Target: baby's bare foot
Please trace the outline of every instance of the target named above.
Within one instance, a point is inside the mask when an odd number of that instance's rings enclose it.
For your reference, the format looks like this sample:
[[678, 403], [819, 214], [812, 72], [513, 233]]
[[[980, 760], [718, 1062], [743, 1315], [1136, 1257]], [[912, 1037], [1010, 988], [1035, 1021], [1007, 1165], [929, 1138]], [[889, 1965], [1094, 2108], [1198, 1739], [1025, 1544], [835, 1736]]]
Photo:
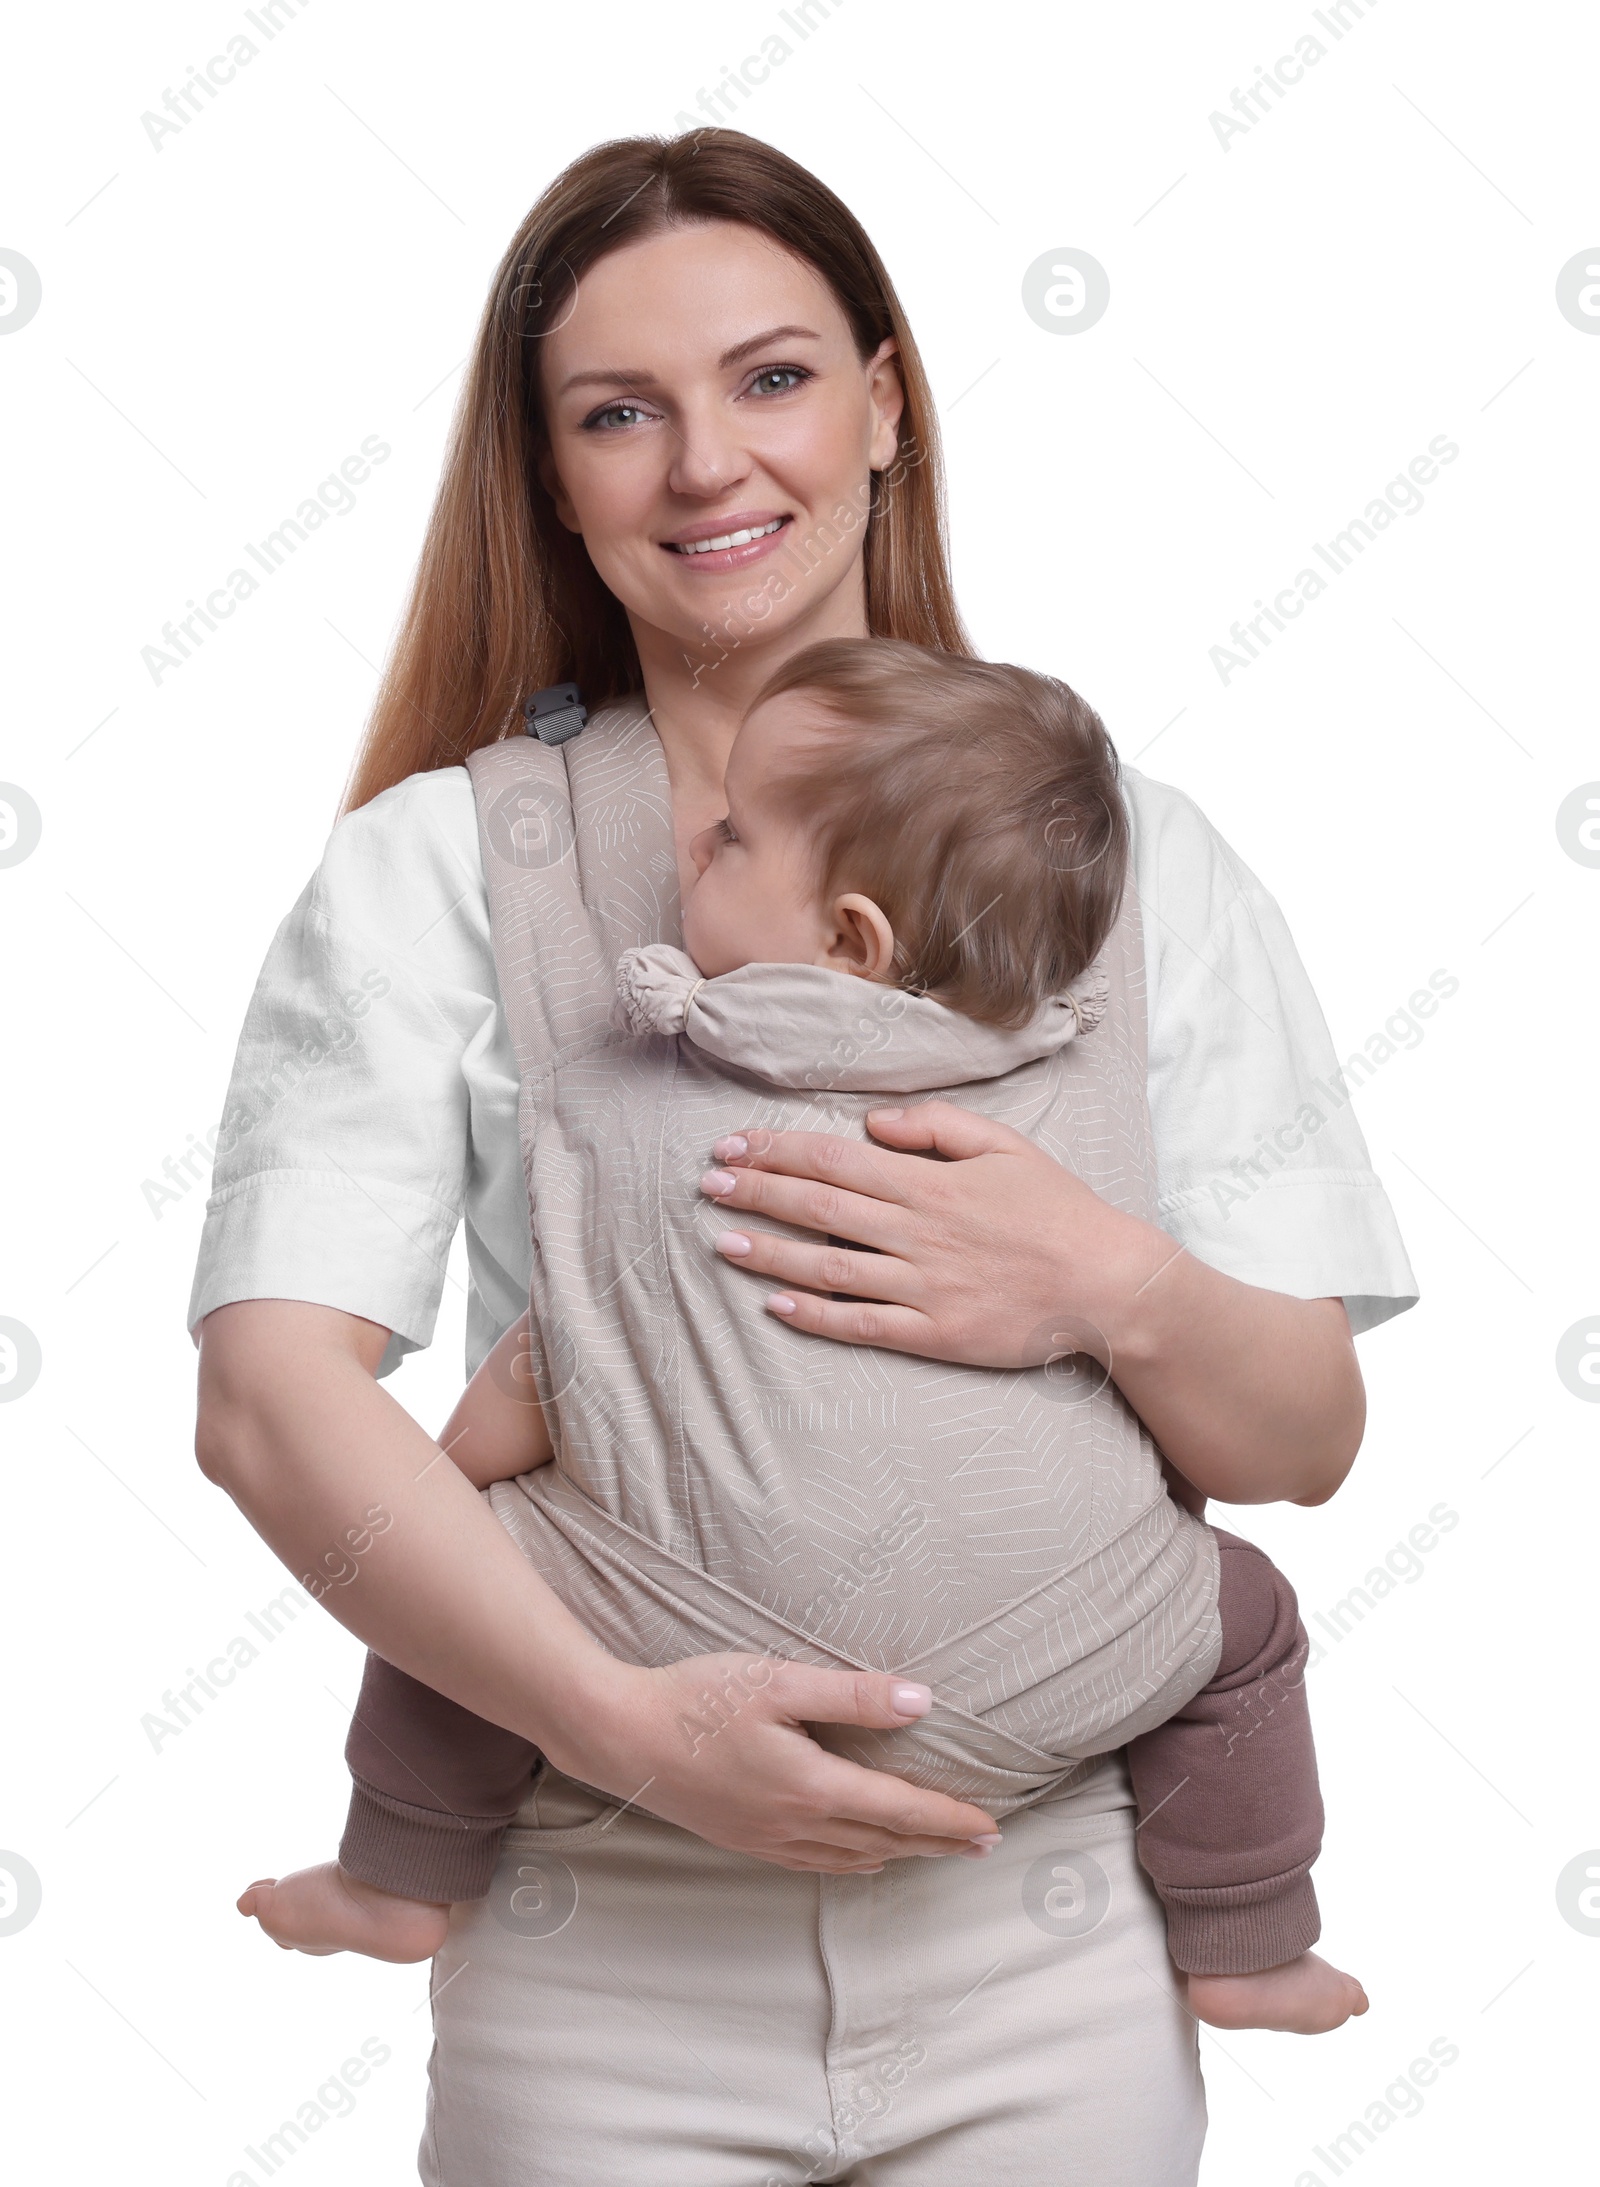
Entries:
[[1326, 2032], [1367, 2011], [1369, 2002], [1360, 1983], [1309, 1951], [1279, 1967], [1248, 1975], [1185, 1975], [1187, 2005], [1199, 2020], [1229, 2030], [1254, 2028], [1310, 2034]]
[[319, 1956], [348, 1950], [393, 1963], [408, 1963], [431, 1958], [442, 1945], [448, 1928], [449, 1905], [414, 1900], [386, 1893], [345, 1873], [336, 1863], [326, 1863], [277, 1879], [261, 1879], [249, 1886], [236, 1902], [241, 1915], [253, 1916], [280, 1947]]

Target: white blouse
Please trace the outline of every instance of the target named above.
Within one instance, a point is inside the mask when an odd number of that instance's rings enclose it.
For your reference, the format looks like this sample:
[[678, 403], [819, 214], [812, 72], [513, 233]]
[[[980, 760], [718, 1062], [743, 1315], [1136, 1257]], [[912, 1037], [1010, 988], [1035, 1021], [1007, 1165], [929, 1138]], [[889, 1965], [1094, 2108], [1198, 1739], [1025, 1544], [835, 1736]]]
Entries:
[[[455, 1229], [464, 1216], [470, 1281], [467, 1373], [526, 1307], [532, 1250], [517, 1125], [517, 1076], [496, 981], [472, 787], [464, 767], [413, 775], [336, 825], [321, 864], [274, 937], [246, 1016], [226, 1102], [188, 1323], [233, 1300], [278, 1296], [340, 1308], [392, 1331], [380, 1373], [431, 1340]], [[1249, 1283], [1299, 1297], [1342, 1296], [1357, 1332], [1404, 1310], [1418, 1294], [1390, 1203], [1371, 1167], [1317, 1000], [1276, 903], [1185, 794], [1124, 768], [1147, 956], [1150, 1102], [1163, 1227], [1202, 1261]]]

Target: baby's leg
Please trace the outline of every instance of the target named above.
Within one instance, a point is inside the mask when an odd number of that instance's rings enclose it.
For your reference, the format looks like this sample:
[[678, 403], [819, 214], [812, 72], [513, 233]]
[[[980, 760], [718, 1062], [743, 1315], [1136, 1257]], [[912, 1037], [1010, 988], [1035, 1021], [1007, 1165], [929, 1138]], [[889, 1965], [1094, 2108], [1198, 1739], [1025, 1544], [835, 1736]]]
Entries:
[[476, 1716], [370, 1654], [345, 1751], [355, 1784], [338, 1862], [250, 1886], [239, 1902], [281, 1945], [318, 1954], [348, 1949], [401, 1962], [431, 1957], [443, 1941], [450, 1903], [481, 1898], [489, 1889], [505, 1827], [517, 1811], [538, 1753], [527, 1741]]
[[1291, 1586], [1259, 1550], [1217, 1529], [1221, 1560], [1219, 1607], [1224, 1639], [1214, 1679], [1167, 1723], [1129, 1744], [1128, 1755], [1141, 1818], [1137, 1840], [1141, 1859], [1166, 1907], [1171, 1956], [1186, 1978], [1187, 2002], [1198, 2017], [1218, 2025], [1321, 2032], [1368, 2008], [1360, 1985], [1310, 1952], [1321, 1925], [1309, 1872], [1321, 1844], [1323, 1814], [1304, 1685], [1308, 1643]]

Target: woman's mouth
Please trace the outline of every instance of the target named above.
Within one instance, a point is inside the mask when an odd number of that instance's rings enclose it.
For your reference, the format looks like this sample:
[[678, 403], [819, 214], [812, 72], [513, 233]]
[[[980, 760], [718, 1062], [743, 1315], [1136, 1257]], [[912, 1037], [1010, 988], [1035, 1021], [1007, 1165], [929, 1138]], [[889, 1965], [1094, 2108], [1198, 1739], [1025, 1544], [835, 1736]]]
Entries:
[[744, 523], [734, 520], [723, 530], [696, 534], [661, 543], [665, 549], [690, 565], [707, 572], [739, 569], [772, 551], [772, 543], [792, 522], [792, 517], [781, 515]]

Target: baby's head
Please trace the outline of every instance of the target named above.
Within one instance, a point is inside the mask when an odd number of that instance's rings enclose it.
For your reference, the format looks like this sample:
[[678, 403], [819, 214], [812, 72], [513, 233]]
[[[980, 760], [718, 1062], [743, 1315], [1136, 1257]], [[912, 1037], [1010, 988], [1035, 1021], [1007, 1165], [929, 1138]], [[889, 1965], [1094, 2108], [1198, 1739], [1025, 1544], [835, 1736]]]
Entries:
[[1128, 861], [1128, 833], [1114, 749], [1097, 715], [1062, 682], [1013, 666], [968, 659], [886, 639], [824, 641], [801, 650], [771, 677], [747, 710], [726, 771], [727, 818], [695, 839], [699, 878], [684, 907], [685, 948], [708, 977], [754, 962], [815, 963], [933, 996], [962, 1014], [1000, 1026], [1020, 1026], [1087, 967], [1116, 918]]

